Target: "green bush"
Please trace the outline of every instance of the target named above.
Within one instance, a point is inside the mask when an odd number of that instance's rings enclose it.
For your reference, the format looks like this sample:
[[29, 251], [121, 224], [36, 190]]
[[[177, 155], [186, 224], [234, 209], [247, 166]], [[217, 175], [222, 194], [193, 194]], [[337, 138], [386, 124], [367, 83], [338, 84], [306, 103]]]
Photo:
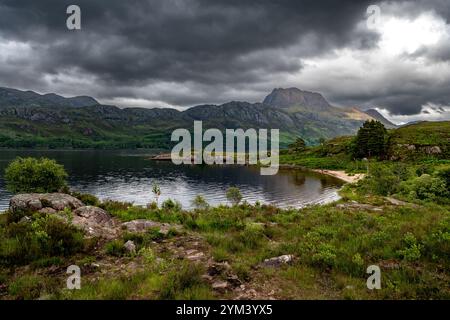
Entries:
[[195, 288], [200, 288], [205, 286], [201, 277], [204, 271], [202, 266], [198, 264], [193, 264], [183, 263], [179, 269], [170, 271], [166, 276], [166, 277], [159, 293], [159, 299], [168, 300], [178, 299], [183, 297], [189, 291]]
[[400, 188], [401, 192], [400, 193], [412, 200], [416, 199], [434, 201], [440, 198], [446, 198], [448, 194], [445, 181], [439, 178], [430, 176], [429, 174], [423, 174], [423, 175], [401, 183]]
[[52, 216], [40, 216], [34, 217], [32, 222], [24, 222], [12, 223], [0, 229], [0, 264], [5, 265], [12, 265], [25, 264], [31, 261], [46, 258], [57, 256], [67, 256], [74, 253], [82, 251], [85, 247], [85, 243], [82, 232], [75, 227], [68, 224], [59, 218]]
[[25, 275], [18, 278], [10, 284], [9, 289], [9, 294], [17, 299], [26, 300], [38, 299], [44, 286], [42, 277], [37, 276], [33, 275]]
[[85, 194], [77, 192], [72, 192], [71, 195], [78, 199], [86, 205], [91, 206], [96, 206], [98, 207], [101, 203], [99, 199], [95, 196], [90, 194]]
[[55, 192], [66, 186], [66, 179], [68, 175], [64, 169], [64, 167], [53, 160], [45, 158], [35, 159], [37, 158], [21, 158], [19, 157], [11, 162], [5, 170], [5, 175], [6, 187], [10, 192], [17, 193], [37, 192], [38, 193]]
[[306, 148], [306, 144], [304, 140], [302, 138], [298, 137], [297, 137], [295, 141], [296, 142], [294, 142], [288, 146], [289, 150], [289, 152], [293, 153], [297, 152], [301, 152], [302, 151]]
[[178, 201], [174, 201], [171, 199], [166, 199], [162, 204], [162, 209], [169, 211], [181, 211], [181, 205]]
[[239, 189], [235, 187], [231, 187], [227, 190], [226, 195], [227, 199], [234, 205], [238, 205], [242, 199], [242, 195]]
[[399, 192], [400, 188], [400, 183], [410, 178], [411, 174], [405, 165], [401, 163], [390, 165], [382, 163], [372, 163], [370, 166], [369, 175], [366, 179], [362, 180], [358, 185], [361, 191], [365, 193], [369, 193], [377, 195], [388, 196]]
[[374, 194], [386, 196], [397, 192], [399, 183], [401, 181], [399, 176], [395, 175], [391, 168], [381, 164], [371, 166], [370, 170], [370, 174], [365, 183], [369, 190], [368, 191]]
[[246, 247], [248, 248], [255, 249], [259, 247], [262, 243], [265, 236], [264, 232], [264, 228], [262, 225], [255, 223], [246, 223], [244, 231], [240, 232], [238, 238], [237, 236], [237, 241], [241, 243]]
[[192, 204], [193, 206], [198, 209], [203, 210], [207, 209], [209, 206], [209, 205], [203, 196], [199, 195], [198, 195], [193, 199]]
[[125, 255], [126, 251], [126, 250], [124, 246], [124, 242], [120, 240], [113, 240], [105, 245], [105, 252], [110, 255], [118, 257]]
[[325, 267], [331, 267], [335, 265], [337, 257], [336, 252], [336, 250], [334, 246], [330, 244], [323, 243], [318, 246], [318, 250], [314, 255], [313, 253], [312, 259], [313, 263]]
[[407, 261], [415, 261], [419, 260], [421, 256], [421, 252], [423, 248], [423, 245], [417, 242], [417, 240], [413, 234], [409, 233], [408, 232], [405, 236], [403, 241], [405, 242], [406, 246], [406, 248], [397, 251], [397, 254], [402, 258]]
[[438, 171], [437, 176], [443, 180], [445, 182], [447, 191], [450, 195], [450, 166], [445, 168], [444, 168]]

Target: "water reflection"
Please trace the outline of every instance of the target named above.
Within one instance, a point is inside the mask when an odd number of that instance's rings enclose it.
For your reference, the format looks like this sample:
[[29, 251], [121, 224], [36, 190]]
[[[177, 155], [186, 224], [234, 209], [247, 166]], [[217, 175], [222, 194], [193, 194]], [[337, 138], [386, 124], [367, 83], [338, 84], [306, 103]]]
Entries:
[[[9, 161], [18, 156], [43, 156], [55, 159], [64, 165], [70, 176], [69, 183], [72, 188], [81, 192], [92, 193], [103, 199], [107, 198], [124, 201], [129, 201], [141, 205], [147, 204], [154, 199], [151, 192], [152, 184], [157, 183], [161, 189], [160, 201], [170, 198], [180, 201], [184, 208], [191, 208], [191, 202], [196, 195], [202, 194], [210, 204], [215, 205], [226, 202], [225, 194], [227, 189], [232, 186], [238, 187], [246, 200], [252, 203], [258, 201], [284, 207], [301, 207], [309, 204], [329, 202], [338, 199], [337, 190], [342, 184], [339, 180], [319, 174], [294, 170], [280, 170], [276, 176], [261, 176], [259, 168], [239, 166], [176, 166], [169, 162], [157, 162], [149, 160], [150, 151], [144, 151], [28, 151], [2, 150], [0, 156], [0, 170], [3, 171]], [[4, 181], [0, 178], [0, 209], [6, 208], [11, 195], [4, 189]]]

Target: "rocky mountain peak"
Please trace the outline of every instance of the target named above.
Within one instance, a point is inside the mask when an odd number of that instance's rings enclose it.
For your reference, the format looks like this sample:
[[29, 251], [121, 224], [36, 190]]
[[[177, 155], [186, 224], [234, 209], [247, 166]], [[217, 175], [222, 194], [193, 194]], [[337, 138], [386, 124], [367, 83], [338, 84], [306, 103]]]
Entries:
[[263, 103], [271, 106], [283, 108], [288, 108], [294, 106], [299, 106], [303, 107], [312, 111], [324, 111], [328, 110], [332, 107], [324, 97], [319, 93], [301, 90], [297, 88], [276, 88], [264, 99]]

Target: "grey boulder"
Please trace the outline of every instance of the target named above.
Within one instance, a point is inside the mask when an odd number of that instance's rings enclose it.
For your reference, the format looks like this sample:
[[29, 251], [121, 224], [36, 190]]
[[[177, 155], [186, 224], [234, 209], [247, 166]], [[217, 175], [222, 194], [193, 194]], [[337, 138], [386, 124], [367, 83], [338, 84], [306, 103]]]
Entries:
[[138, 220], [134, 220], [127, 222], [123, 223], [122, 225], [127, 231], [132, 232], [141, 233], [145, 232], [149, 229], [156, 228], [158, 228], [160, 233], [164, 234], [168, 234], [168, 233], [170, 229], [174, 229], [178, 230], [182, 227], [178, 225], [173, 225], [166, 223], [161, 223], [149, 220], [141, 219], [136, 219]]
[[[62, 211], [67, 208], [72, 210], [80, 208], [84, 205], [80, 200], [70, 195], [62, 193], [50, 193], [46, 194], [32, 193], [27, 194], [19, 194], [12, 197], [10, 201], [9, 208], [12, 213], [29, 212], [36, 212], [48, 208], [52, 209], [56, 211]], [[46, 211], [52, 211], [51, 209]]]
[[118, 237], [120, 233], [120, 229], [118, 223], [113, 219], [111, 215], [102, 209], [97, 207], [91, 206], [83, 206], [73, 211], [73, 215], [72, 224], [84, 230], [89, 237], [100, 237], [110, 239]]

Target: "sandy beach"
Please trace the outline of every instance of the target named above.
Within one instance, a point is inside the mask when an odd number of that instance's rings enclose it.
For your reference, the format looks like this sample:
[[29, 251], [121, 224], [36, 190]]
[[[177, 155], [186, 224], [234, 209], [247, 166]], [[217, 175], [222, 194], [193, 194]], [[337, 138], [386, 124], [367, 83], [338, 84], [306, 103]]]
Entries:
[[332, 170], [312, 169], [312, 171], [323, 174], [329, 175], [335, 177], [348, 183], [354, 183], [364, 178], [365, 174], [356, 174], [350, 175], [344, 172], [345, 171]]

